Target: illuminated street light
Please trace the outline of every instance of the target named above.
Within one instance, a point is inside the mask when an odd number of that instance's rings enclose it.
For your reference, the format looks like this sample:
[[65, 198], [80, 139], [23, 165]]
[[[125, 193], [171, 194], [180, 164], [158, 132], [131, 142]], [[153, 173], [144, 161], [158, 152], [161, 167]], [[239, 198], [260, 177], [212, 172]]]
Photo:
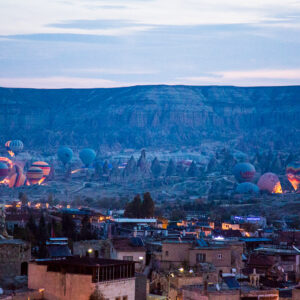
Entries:
[[93, 251], [94, 250], [90, 248], [89, 250], [88, 248], [88, 253], [92, 253]]
[[183, 269], [182, 267], [178, 269], [181, 273], [184, 272], [184, 267]]

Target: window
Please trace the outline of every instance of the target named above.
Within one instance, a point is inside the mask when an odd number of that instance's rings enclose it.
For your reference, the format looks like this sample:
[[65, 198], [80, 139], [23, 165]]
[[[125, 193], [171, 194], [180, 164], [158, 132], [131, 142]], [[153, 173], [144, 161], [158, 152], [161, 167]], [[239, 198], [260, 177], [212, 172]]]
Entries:
[[169, 252], [167, 251], [165, 251], [165, 255], [168, 256], [169, 254]]
[[204, 253], [197, 253], [196, 256], [196, 262], [198, 263], [202, 263], [206, 261], [206, 254]]
[[219, 260], [222, 260], [222, 254], [219, 253], [218, 256], [217, 256]]
[[121, 300], [121, 297], [116, 297], [115, 300]]
[[133, 256], [123, 256], [123, 260], [132, 261], [133, 261]]
[[124, 296], [123, 295], [122, 300], [128, 300], [128, 296]]

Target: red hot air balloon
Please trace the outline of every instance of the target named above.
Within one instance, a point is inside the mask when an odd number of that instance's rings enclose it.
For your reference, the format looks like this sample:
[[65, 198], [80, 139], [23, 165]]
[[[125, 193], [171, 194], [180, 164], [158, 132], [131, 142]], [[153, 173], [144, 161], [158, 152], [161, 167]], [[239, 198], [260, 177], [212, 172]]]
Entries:
[[28, 171], [27, 172], [27, 177], [31, 185], [32, 184], [38, 184], [39, 182], [43, 177], [43, 170], [41, 168], [37, 167], [30, 167]]
[[43, 170], [43, 174], [45, 177], [49, 176], [51, 169], [48, 163], [47, 163], [43, 161], [37, 161], [33, 163], [32, 166], [33, 167], [37, 167]]

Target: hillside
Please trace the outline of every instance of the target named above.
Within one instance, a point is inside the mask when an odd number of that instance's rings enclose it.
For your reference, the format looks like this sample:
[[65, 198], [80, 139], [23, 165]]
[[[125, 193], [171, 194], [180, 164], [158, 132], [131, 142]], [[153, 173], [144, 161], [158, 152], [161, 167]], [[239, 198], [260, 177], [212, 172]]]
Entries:
[[135, 86], [134, 87], [103, 89], [65, 89], [57, 90], [0, 88], [0, 101], [1, 105], [0, 118], [1, 134], [0, 139], [2, 144], [9, 139], [22, 139], [26, 145], [51, 150], [62, 144], [66, 144], [81, 147], [88, 145], [97, 149], [101, 146], [116, 148], [124, 147], [128, 148], [179, 146], [198, 146], [205, 140], [222, 141], [226, 142], [233, 141], [241, 148], [254, 148], [258, 146], [265, 146], [274, 145], [275, 149], [300, 147], [300, 86], [243, 88], [239, 87], [166, 86]]

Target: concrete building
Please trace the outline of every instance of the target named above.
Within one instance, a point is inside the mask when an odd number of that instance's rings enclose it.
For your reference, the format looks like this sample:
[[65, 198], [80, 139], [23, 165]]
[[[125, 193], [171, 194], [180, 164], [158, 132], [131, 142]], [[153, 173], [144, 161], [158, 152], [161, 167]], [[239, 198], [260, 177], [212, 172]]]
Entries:
[[213, 265], [217, 272], [221, 271], [225, 273], [230, 273], [234, 269], [238, 272], [243, 266], [242, 259], [243, 247], [243, 243], [236, 241], [232, 241], [208, 242], [202, 239], [196, 240], [167, 240], [162, 242], [162, 249], [160, 261], [161, 270], [168, 270], [173, 267], [174, 268], [180, 267], [184, 264], [190, 267], [200, 267], [204, 264], [208, 264]]
[[38, 290], [44, 289], [44, 299], [55, 300], [84, 300], [89, 299], [90, 295], [97, 291], [102, 295], [105, 300], [135, 300], [135, 279], [134, 262], [113, 260], [109, 259], [98, 259], [86, 257], [69, 257], [64, 259], [48, 260], [39, 260], [29, 263], [28, 282], [28, 288]]
[[81, 241], [77, 241], [73, 243], [73, 254], [76, 255], [83, 257], [83, 256], [87, 256], [97, 258], [110, 258], [111, 252], [111, 242], [108, 240], [83, 240]]
[[146, 261], [146, 249], [142, 240], [143, 239], [136, 237], [138, 238], [118, 238], [112, 239], [111, 244], [112, 242], [111, 255], [110, 257], [113, 259], [116, 259], [132, 261], [136, 262], [136, 266], [135, 267], [137, 271], [141, 271], [144, 269]]
[[30, 244], [21, 240], [13, 239], [5, 239], [0, 241], [0, 280], [4, 278], [13, 277], [23, 275], [27, 275], [28, 263], [31, 258], [31, 248]]

